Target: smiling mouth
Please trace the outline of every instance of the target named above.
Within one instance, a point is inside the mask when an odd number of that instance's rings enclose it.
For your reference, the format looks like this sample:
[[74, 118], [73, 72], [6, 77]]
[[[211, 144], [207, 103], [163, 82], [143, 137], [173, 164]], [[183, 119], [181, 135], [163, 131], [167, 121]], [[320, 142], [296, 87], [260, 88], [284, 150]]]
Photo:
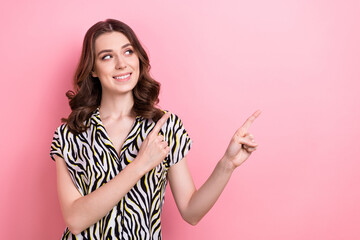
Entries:
[[131, 73], [127, 73], [129, 74], [115, 76], [113, 78], [117, 80], [128, 80], [129, 77], [130, 79]]

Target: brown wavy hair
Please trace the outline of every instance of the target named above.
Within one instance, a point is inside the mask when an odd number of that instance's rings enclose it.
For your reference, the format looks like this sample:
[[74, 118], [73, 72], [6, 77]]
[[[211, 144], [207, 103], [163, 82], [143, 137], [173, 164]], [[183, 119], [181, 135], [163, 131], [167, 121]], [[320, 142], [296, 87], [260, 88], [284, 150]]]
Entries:
[[96, 23], [89, 29], [85, 35], [80, 60], [75, 73], [74, 80], [74, 91], [70, 90], [66, 92], [71, 110], [69, 117], [61, 120], [66, 123], [70, 131], [75, 134], [81, 133], [87, 129], [86, 121], [90, 118], [92, 114], [100, 105], [102, 93], [102, 88], [99, 79], [90, 75], [94, 68], [95, 60], [95, 40], [102, 34], [116, 31], [122, 33], [127, 37], [139, 59], [140, 65], [140, 72], [138, 82], [133, 90], [134, 102], [132, 111], [138, 116], [158, 121], [164, 113], [156, 106], [159, 101], [160, 83], [153, 79], [150, 75], [150, 65], [148, 56], [144, 49], [141, 45], [134, 31], [127, 25], [120, 21], [112, 19], [107, 20]]

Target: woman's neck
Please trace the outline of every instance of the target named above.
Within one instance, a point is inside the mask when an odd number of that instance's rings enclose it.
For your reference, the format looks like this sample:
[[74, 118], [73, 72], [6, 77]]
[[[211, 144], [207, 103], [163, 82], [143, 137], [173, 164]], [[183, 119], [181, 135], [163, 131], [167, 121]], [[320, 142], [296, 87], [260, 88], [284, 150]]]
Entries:
[[130, 93], [122, 95], [107, 95], [103, 94], [102, 96], [101, 103], [99, 109], [102, 119], [109, 118], [118, 119], [124, 117], [135, 117], [135, 114], [133, 112], [134, 99], [131, 91]]

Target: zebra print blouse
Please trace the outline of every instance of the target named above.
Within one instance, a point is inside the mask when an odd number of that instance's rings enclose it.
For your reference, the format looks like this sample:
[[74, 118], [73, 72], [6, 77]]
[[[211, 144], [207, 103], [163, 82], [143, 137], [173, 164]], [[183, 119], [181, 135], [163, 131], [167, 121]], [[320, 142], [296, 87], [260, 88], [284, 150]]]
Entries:
[[[165, 190], [167, 182], [167, 174], [169, 167], [181, 160], [190, 149], [192, 142], [178, 116], [172, 114], [160, 131], [170, 146], [170, 152], [163, 162], [142, 177], [137, 183], [119, 202], [110, 212], [99, 221], [82, 232], [75, 236], [66, 227], [62, 239], [95, 239], [99, 240], [112, 239], [161, 239], [161, 212], [164, 201]], [[78, 135], [72, 135], [65, 124], [60, 125], [55, 132], [52, 143], [50, 155], [54, 160], [54, 154], [64, 159], [75, 186], [82, 195], [89, 194], [113, 178], [135, 158], [142, 143], [155, 125], [154, 121], [140, 117], [136, 118], [131, 130], [125, 141], [119, 155], [113, 146], [101, 121], [98, 108], [86, 123], [89, 128], [84, 132]]]

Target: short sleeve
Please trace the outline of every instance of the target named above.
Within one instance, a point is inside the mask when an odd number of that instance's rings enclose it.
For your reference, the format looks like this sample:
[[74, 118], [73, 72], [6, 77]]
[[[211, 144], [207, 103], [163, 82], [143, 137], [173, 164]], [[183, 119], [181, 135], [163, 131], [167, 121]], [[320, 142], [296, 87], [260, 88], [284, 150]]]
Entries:
[[170, 147], [170, 152], [167, 158], [167, 163], [168, 161], [169, 166], [171, 166], [175, 164], [185, 157], [190, 149], [192, 144], [192, 141], [183, 125], [182, 121], [181, 120], [177, 115], [173, 114], [172, 113], [167, 122], [166, 127], [165, 133], [166, 137], [165, 139], [168, 143]]
[[55, 130], [55, 131], [51, 145], [50, 153], [50, 157], [54, 160], [55, 160], [54, 155], [56, 155], [62, 158], [63, 158], [63, 153], [61, 145], [61, 141], [59, 135], [60, 127]]

